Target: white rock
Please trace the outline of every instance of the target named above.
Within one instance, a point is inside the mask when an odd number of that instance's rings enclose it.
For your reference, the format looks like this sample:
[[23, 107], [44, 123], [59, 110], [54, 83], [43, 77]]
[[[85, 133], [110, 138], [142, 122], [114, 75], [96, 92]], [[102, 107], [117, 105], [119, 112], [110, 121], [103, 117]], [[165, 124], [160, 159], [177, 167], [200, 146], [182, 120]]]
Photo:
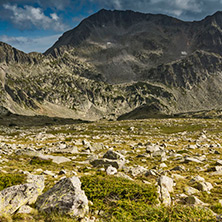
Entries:
[[31, 212], [35, 210], [34, 209], [27, 205], [24, 205], [20, 207], [17, 213], [22, 214], [28, 214], [33, 213]]
[[196, 176], [189, 181], [193, 183], [194, 182], [202, 182], [206, 180], [202, 177], [198, 175]]
[[174, 184], [173, 179], [167, 176], [161, 176], [159, 179], [158, 183], [160, 186], [161, 187], [166, 187], [169, 192], [173, 192], [174, 189], [173, 188]]
[[211, 183], [209, 182], [201, 181], [203, 182], [199, 182], [197, 185], [197, 189], [201, 191], [211, 192], [210, 191], [212, 188], [213, 190], [213, 187]]
[[117, 173], [117, 169], [111, 166], [109, 166], [106, 170], [107, 175], [113, 175]]

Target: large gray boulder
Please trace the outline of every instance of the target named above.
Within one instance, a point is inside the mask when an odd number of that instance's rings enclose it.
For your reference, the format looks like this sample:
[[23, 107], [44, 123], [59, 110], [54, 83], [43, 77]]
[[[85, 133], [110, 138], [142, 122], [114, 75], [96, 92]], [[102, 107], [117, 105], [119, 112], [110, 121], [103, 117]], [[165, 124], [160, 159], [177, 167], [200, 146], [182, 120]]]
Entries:
[[7, 214], [12, 214], [18, 210], [21, 207], [27, 204], [34, 204], [37, 198], [42, 192], [44, 188], [44, 177], [42, 176], [32, 175], [28, 175], [28, 183], [19, 185], [12, 186], [5, 189], [0, 192], [0, 215]]
[[48, 213], [55, 212], [62, 214], [66, 214], [76, 218], [82, 218], [87, 214], [89, 209], [88, 204], [88, 200], [83, 190], [81, 190], [81, 184], [80, 180], [76, 177], [75, 176], [71, 178], [66, 178], [62, 179], [58, 182], [49, 190], [45, 193], [40, 196], [36, 202], [36, 206], [39, 211], [42, 212]]

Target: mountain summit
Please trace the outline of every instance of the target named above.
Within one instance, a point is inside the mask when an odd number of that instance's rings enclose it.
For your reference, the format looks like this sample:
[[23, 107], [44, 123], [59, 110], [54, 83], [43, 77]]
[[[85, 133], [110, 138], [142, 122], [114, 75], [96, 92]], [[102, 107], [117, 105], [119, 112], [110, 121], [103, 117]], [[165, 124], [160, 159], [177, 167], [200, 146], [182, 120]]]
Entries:
[[14, 113], [31, 115], [40, 114], [55, 116], [87, 119], [110, 118], [115, 118], [121, 115], [139, 118], [141, 112], [143, 118], [156, 115], [171, 114], [182, 112], [218, 109], [222, 107], [222, 16], [222, 12], [218, 12], [200, 21], [186, 22], [164, 15], [147, 14], [130, 11], [114, 11], [102, 9], [95, 14], [85, 19], [75, 28], [64, 33], [54, 45], [43, 54], [34, 53], [28, 54], [19, 51], [4, 43], [0, 43], [0, 61], [5, 65], [0, 69], [1, 85], [0, 106], [7, 108], [10, 112]]

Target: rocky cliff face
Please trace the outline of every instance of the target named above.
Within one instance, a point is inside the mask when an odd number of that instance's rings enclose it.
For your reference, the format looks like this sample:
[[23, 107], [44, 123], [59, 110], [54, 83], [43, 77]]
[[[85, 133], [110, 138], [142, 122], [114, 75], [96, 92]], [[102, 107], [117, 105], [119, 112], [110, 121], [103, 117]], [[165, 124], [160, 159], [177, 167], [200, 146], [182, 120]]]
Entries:
[[174, 18], [163, 15], [144, 14], [131, 11], [112, 11], [102, 10], [82, 21], [79, 26], [63, 34], [55, 44], [43, 54], [36, 53], [26, 54], [4, 43], [0, 43], [0, 91], [0, 106], [4, 107], [14, 113], [31, 115], [40, 114], [54, 116], [88, 119], [115, 118], [122, 115], [139, 118], [140, 114], [145, 117], [153, 116], [153, 114], [169, 114], [181, 112], [216, 109], [221, 108], [222, 78], [221, 70], [222, 54], [222, 32], [222, 13], [218, 12], [198, 22], [184, 22]]

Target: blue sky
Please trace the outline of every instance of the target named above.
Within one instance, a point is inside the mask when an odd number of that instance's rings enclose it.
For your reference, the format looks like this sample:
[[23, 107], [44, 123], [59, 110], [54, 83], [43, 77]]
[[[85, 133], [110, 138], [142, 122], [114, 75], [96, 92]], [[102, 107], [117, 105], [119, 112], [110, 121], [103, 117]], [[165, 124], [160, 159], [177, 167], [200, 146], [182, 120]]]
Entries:
[[147, 13], [160, 13], [165, 14], [185, 20], [190, 21], [203, 19], [204, 17], [222, 9], [222, 0], [0, 0], [0, 40], [9, 44], [23, 51], [28, 52], [34, 51], [41, 52], [45, 51], [66, 31], [73, 28], [79, 24], [81, 20], [98, 11], [102, 8], [122, 10], [132, 10]]

